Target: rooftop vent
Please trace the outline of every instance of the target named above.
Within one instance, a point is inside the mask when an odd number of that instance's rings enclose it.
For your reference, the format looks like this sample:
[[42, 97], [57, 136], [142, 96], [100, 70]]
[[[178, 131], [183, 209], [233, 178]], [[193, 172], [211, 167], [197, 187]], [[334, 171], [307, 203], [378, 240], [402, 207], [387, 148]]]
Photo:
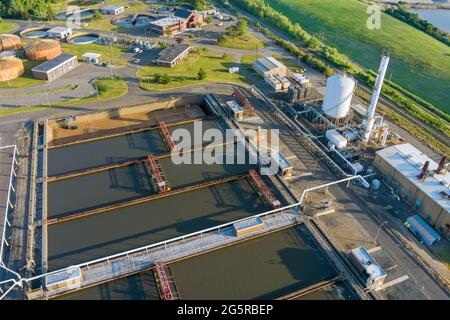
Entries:
[[417, 177], [417, 179], [422, 181], [425, 180], [425, 179], [427, 175], [430, 162], [431, 161], [426, 161], [422, 168], [421, 172], [420, 173]]
[[446, 169], [446, 165], [447, 157], [445, 156], [444, 155], [439, 163], [438, 168], [435, 170], [436, 174], [442, 175], [445, 174]]

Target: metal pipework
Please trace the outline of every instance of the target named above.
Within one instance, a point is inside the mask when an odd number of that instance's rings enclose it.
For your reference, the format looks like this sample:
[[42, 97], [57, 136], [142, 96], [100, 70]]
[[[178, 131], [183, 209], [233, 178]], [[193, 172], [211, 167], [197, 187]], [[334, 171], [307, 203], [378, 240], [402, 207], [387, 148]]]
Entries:
[[365, 144], [369, 141], [373, 128], [375, 120], [375, 112], [376, 108], [379, 98], [384, 80], [388, 64], [390, 59], [388, 53], [384, 52], [382, 56], [375, 84], [373, 90], [366, 117], [364, 120], [364, 131], [362, 140]]

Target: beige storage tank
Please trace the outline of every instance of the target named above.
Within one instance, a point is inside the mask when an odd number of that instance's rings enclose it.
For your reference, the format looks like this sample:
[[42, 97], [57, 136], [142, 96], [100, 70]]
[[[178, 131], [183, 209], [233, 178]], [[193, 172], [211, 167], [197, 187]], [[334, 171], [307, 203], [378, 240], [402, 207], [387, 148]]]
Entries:
[[0, 58], [0, 81], [6, 81], [15, 79], [22, 75], [24, 72], [24, 68], [23, 64], [21, 60], [16, 58]]
[[21, 49], [22, 47], [21, 39], [18, 36], [10, 34], [0, 34], [0, 52], [5, 51], [15, 51]]
[[58, 56], [62, 53], [60, 43], [55, 40], [43, 39], [45, 40], [39, 40], [31, 44], [25, 48], [25, 52], [28, 59], [33, 60], [48, 60]]

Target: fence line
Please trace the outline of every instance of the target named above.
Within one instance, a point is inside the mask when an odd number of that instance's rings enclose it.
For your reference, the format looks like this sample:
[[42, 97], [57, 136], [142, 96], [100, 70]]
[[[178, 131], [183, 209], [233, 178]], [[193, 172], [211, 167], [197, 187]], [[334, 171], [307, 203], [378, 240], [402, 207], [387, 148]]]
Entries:
[[9, 227], [12, 225], [8, 219], [8, 213], [10, 212], [10, 208], [13, 209], [14, 207], [12, 204], [10, 197], [11, 197], [11, 190], [15, 192], [13, 185], [13, 176], [16, 176], [15, 167], [17, 164], [16, 155], [20, 154], [18, 152], [17, 145], [7, 145], [9, 146], [0, 147], [0, 149], [14, 148], [13, 153], [13, 159], [12, 159], [10, 175], [6, 202], [5, 209], [5, 214], [4, 218], [2, 236], [0, 250], [0, 265], [4, 266], [3, 259], [3, 253], [5, 243], [8, 247], [9, 245], [6, 239], [6, 232], [7, 226]]

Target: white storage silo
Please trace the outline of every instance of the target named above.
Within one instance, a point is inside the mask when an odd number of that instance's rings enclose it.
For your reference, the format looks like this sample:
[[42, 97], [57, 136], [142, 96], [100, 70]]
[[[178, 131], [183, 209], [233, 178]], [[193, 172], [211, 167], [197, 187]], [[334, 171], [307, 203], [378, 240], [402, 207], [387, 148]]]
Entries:
[[347, 116], [350, 110], [350, 106], [353, 93], [356, 85], [356, 81], [350, 76], [346, 74], [337, 74], [328, 78], [327, 81], [324, 100], [323, 102], [322, 109], [325, 115], [336, 119], [343, 118]]

